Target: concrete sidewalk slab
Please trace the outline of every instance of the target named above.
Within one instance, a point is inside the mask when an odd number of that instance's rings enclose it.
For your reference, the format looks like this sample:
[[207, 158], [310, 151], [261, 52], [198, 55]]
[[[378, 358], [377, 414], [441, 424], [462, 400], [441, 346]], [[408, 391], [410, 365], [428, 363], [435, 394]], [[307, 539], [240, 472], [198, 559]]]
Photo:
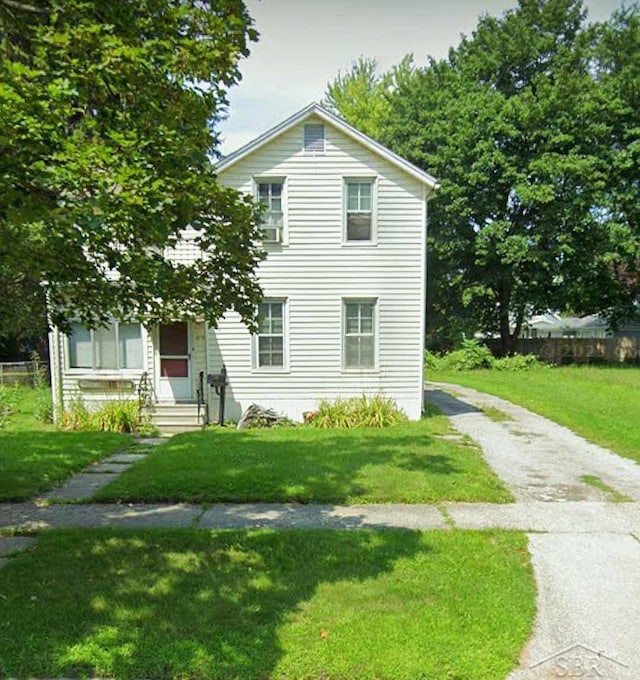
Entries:
[[101, 460], [101, 464], [132, 464], [145, 459], [148, 454], [146, 453], [132, 453], [122, 452], [113, 454]]
[[120, 473], [100, 473], [82, 472], [73, 477], [61, 487], [52, 490], [43, 494], [39, 498], [42, 500], [61, 500], [74, 501], [92, 497], [100, 490], [120, 476]]
[[0, 505], [0, 526], [31, 530], [66, 527], [97, 528], [113, 526], [145, 528], [186, 528], [194, 526], [203, 512], [203, 508], [197, 505], [177, 504], [153, 504], [138, 505], [104, 504], [55, 505], [41, 506], [25, 503]]
[[449, 529], [440, 511], [434, 505], [373, 505], [351, 506], [277, 504], [216, 504], [205, 511], [198, 524], [200, 528], [236, 528], [265, 527], [277, 529], [298, 528], [353, 529], [376, 528], [437, 529]]
[[115, 462], [105, 461], [89, 467], [84, 470], [85, 473], [94, 474], [101, 474], [106, 473], [121, 474], [130, 468], [132, 464], [128, 462]]
[[520, 667], [509, 676], [509, 680], [527, 680], [535, 678], [588, 677], [637, 680], [640, 676], [640, 543], [631, 536], [602, 534], [598, 535], [546, 535], [530, 535], [530, 549], [538, 587], [538, 610], [533, 637], [522, 654]]
[[443, 503], [444, 508], [458, 529], [489, 529], [498, 528], [526, 531], [564, 533], [597, 533], [610, 532], [616, 534], [623, 534], [640, 531], [640, 507], [635, 503], [580, 502], [572, 501], [554, 503], [529, 501], [511, 504], [465, 503]]

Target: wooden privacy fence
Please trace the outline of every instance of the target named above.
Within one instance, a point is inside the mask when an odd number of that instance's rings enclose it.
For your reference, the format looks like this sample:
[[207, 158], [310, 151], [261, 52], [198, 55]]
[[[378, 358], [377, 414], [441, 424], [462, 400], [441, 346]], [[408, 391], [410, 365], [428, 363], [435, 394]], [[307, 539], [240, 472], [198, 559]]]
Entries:
[[[578, 363], [582, 364], [597, 363], [629, 363], [640, 364], [640, 337], [629, 337], [614, 338], [530, 338], [518, 340], [516, 344], [516, 352], [523, 354], [534, 354], [542, 361], [554, 364], [563, 364]], [[492, 340], [486, 343], [493, 351], [499, 350], [500, 342]]]
[[34, 382], [34, 376], [37, 370], [40, 370], [46, 382], [49, 382], [49, 367], [47, 362], [23, 361], [21, 362], [0, 362], [0, 385], [7, 384], [17, 384], [32, 385]]

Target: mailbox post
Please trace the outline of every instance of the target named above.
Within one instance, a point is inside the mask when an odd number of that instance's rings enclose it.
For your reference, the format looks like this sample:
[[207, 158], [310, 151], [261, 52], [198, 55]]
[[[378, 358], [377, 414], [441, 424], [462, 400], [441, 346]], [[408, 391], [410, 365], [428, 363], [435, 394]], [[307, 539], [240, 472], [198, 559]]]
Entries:
[[207, 383], [214, 388], [216, 394], [219, 398], [219, 412], [218, 425], [222, 426], [224, 422], [225, 401], [226, 387], [228, 385], [227, 374], [227, 370], [224, 364], [219, 374], [209, 374], [207, 377]]

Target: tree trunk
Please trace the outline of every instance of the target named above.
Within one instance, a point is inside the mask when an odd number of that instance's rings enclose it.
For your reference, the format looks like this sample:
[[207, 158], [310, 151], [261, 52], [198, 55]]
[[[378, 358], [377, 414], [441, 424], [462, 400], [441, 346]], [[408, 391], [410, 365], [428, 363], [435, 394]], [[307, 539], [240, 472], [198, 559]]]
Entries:
[[499, 325], [501, 348], [501, 355], [506, 356], [513, 354], [513, 340], [510, 329], [509, 308], [509, 293], [503, 283], [498, 290], [498, 303]]

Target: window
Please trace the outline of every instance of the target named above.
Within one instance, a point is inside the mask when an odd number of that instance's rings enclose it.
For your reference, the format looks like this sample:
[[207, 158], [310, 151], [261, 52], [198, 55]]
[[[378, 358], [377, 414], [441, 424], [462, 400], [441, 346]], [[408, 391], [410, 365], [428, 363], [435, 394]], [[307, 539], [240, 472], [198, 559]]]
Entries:
[[113, 322], [110, 326], [90, 330], [77, 323], [71, 323], [71, 332], [68, 337], [69, 343], [69, 364], [71, 368], [104, 369], [139, 369], [143, 367], [143, 351], [140, 323]]
[[344, 300], [344, 321], [343, 364], [345, 369], [375, 369], [375, 314], [376, 304], [375, 300], [361, 301]]
[[367, 241], [373, 241], [373, 180], [346, 180], [346, 241], [350, 242]]
[[279, 181], [257, 181], [258, 202], [265, 207], [262, 218], [262, 227], [265, 242], [278, 242], [282, 239], [283, 217], [283, 183], [280, 179]]
[[258, 316], [257, 359], [256, 364], [258, 368], [275, 367], [283, 368], [285, 364], [284, 329], [284, 301], [267, 301], [259, 305]]
[[304, 125], [304, 152], [312, 152], [325, 153], [325, 126], [321, 123], [313, 123]]

